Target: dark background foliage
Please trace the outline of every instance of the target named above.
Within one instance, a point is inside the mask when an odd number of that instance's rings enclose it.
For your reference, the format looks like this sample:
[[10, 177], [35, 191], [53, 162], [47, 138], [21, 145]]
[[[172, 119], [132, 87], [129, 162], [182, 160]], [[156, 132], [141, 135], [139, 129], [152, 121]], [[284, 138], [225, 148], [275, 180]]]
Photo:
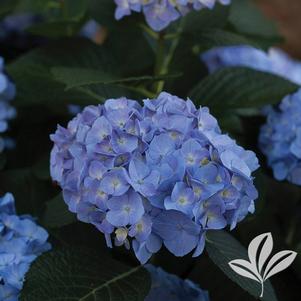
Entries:
[[[10, 41], [18, 37], [12, 37], [0, 42], [0, 52], [6, 59], [6, 71], [17, 85], [17, 98], [13, 101], [19, 116], [12, 122], [8, 135], [15, 139], [17, 147], [1, 155], [0, 188], [2, 194], [8, 191], [15, 195], [18, 213], [28, 213], [37, 217], [39, 223], [48, 230], [54, 251], [44, 255], [33, 266], [28, 275], [21, 300], [55, 300], [49, 295], [53, 290], [58, 298], [59, 292], [55, 282], [60, 280], [54, 275], [64, 273], [62, 263], [68, 263], [71, 272], [87, 276], [87, 265], [97, 282], [98, 277], [106, 279], [106, 274], [98, 275], [99, 270], [109, 269], [105, 259], [110, 260], [116, 275], [137, 269], [130, 273], [129, 280], [141, 284], [141, 291], [134, 293], [124, 283], [120, 284], [131, 300], [143, 300], [149, 286], [149, 278], [142, 269], [137, 268], [138, 263], [131, 253], [121, 248], [107, 250], [102, 234], [91, 225], [79, 222], [66, 208], [58, 186], [52, 182], [49, 173], [49, 155], [52, 145], [48, 136], [55, 131], [57, 124], [65, 125], [72, 118], [67, 108], [68, 104], [84, 105], [101, 103], [107, 98], [125, 96], [139, 99], [156, 96], [158, 84], [164, 82], [164, 90], [185, 98], [190, 95], [196, 105], [207, 105], [218, 119], [223, 130], [230, 133], [241, 145], [258, 153], [262, 168], [257, 172], [256, 183], [260, 196], [256, 205], [256, 213], [245, 220], [231, 234], [237, 241], [222, 232], [221, 237], [213, 235], [206, 252], [196, 260], [190, 257], [176, 258], [164, 250], [153, 258], [152, 262], [184, 278], [188, 277], [210, 292], [211, 300], [256, 300], [252, 296], [225, 275], [220, 269], [228, 259], [234, 259], [241, 247], [238, 242], [246, 247], [252, 238], [264, 232], [272, 232], [275, 239], [275, 250], [286, 249], [301, 251], [300, 219], [301, 215], [301, 189], [287, 183], [276, 182], [257, 148], [257, 136], [260, 126], [264, 121], [259, 113], [259, 108], [267, 104], [276, 104], [286, 95], [297, 90], [298, 86], [279, 77], [245, 68], [226, 68], [210, 76], [198, 56], [201, 52], [216, 46], [247, 44], [264, 49], [283, 41], [274, 23], [264, 17], [257, 7], [247, 0], [236, 0], [231, 7], [217, 5], [213, 11], [205, 10], [191, 13], [168, 28], [165, 34], [176, 34], [176, 44], [171, 40], [164, 41], [165, 51], [159, 64], [168, 58], [168, 66], [164, 73], [158, 74], [155, 67], [158, 62], [154, 35], [144, 29], [142, 16], [136, 14], [119, 22], [114, 21], [114, 4], [112, 0], [53, 0], [1, 0], [0, 5], [0, 14], [2, 18], [12, 13], [27, 12], [39, 15], [41, 20], [25, 32], [27, 43], [23, 45], [13, 45]], [[301, 260], [299, 257], [290, 268], [273, 279], [272, 283], [279, 301], [299, 300], [300, 296], [301, 272]], [[77, 35], [84, 23], [92, 17], [103, 26], [101, 43], [95, 43]], [[47, 287], [47, 281], [53, 283], [47, 297], [43, 295], [43, 291], [35, 292], [34, 286]], [[70, 278], [70, 294], [76, 294], [76, 282]], [[106, 293], [101, 291], [95, 300], [107, 300]], [[256, 296], [258, 288], [255, 283], [250, 290]], [[277, 300], [271, 292], [264, 300]], [[60, 296], [62, 301], [69, 293], [65, 291]], [[82, 263], [77, 262], [80, 258], [84, 258]], [[241, 255], [245, 256], [244, 248]]]

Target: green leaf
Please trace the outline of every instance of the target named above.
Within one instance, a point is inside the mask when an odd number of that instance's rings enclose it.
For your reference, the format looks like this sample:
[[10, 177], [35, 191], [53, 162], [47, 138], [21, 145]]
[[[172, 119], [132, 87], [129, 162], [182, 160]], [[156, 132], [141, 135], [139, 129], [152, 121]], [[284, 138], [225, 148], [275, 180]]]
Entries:
[[0, 172], [0, 185], [1, 191], [7, 191], [12, 192], [15, 198], [17, 210], [19, 214], [31, 214], [36, 217], [41, 213], [45, 200], [49, 199], [49, 196], [51, 188], [47, 182], [38, 180], [33, 174], [31, 169], [27, 168], [18, 168]]
[[[220, 29], [226, 27], [229, 11], [229, 7], [218, 4], [211, 10], [207, 9], [203, 9], [199, 11], [192, 11], [178, 21], [171, 24], [168, 29], [168, 33], [172, 35], [176, 34], [171, 43], [174, 43], [175, 39], [179, 39], [178, 43], [168, 69], [172, 73], [180, 72], [184, 75], [182, 77], [174, 80], [170, 80], [165, 83], [164, 88], [165, 89], [172, 93], [185, 98], [192, 87], [197, 84], [202, 75], [206, 73], [206, 70], [199, 57], [201, 50], [202, 42], [201, 38], [204, 33], [216, 29]], [[210, 48], [213, 42], [208, 40], [210, 37], [207, 37], [206, 46]]]
[[114, 1], [110, 0], [100, 0], [102, 1], [96, 0], [90, 0], [88, 8], [89, 14], [92, 18], [96, 20], [97, 22], [106, 26], [116, 23], [116, 21], [114, 17], [114, 13], [116, 8]]
[[235, 67], [233, 68], [224, 68], [210, 75], [202, 81], [191, 91], [190, 96], [196, 103], [203, 105], [207, 105], [215, 111], [221, 112], [223, 110], [227, 110], [235, 108], [241, 108], [260, 107], [269, 104], [275, 104], [281, 101], [283, 97], [298, 90], [299, 86], [281, 77], [268, 73], [262, 72], [247, 68], [241, 67]]
[[71, 248], [67, 249], [49, 252], [41, 256], [34, 262], [26, 276], [25, 284], [20, 297], [20, 301], [56, 301], [54, 300], [68, 301], [72, 300], [83, 301], [143, 301], [148, 293], [150, 288], [150, 277], [148, 273], [142, 266], [134, 267], [127, 266], [99, 253], [85, 249], [76, 249]]
[[117, 78], [109, 74], [94, 69], [76, 68], [72, 68], [56, 67], [51, 69], [52, 74], [56, 80], [66, 84], [66, 89], [68, 90], [73, 88], [78, 87], [95, 84], [105, 84], [103, 85], [112, 84], [117, 84], [139, 82], [143, 82], [147, 81], [152, 82], [172, 78], [179, 76], [178, 74], [173, 75], [151, 76], [140, 76], [124, 78]]
[[52, 38], [56, 38], [75, 35], [79, 31], [83, 24], [84, 23], [80, 22], [69, 20], [61, 20], [57, 21], [53, 21], [41, 23], [32, 26], [27, 29], [28, 32], [33, 34], [47, 37]]
[[54, 198], [46, 203], [46, 208], [41, 220], [42, 220], [43, 225], [50, 228], [59, 228], [73, 223], [77, 221], [75, 214], [71, 213], [65, 203], [61, 194], [60, 194]]
[[32, 0], [22, 0], [20, 4], [18, 9], [22, 11], [23, 10], [31, 12], [34, 11], [42, 16], [43, 16], [42, 21], [33, 25], [26, 30], [30, 33], [41, 36], [45, 36], [49, 38], [55, 38], [67, 36], [71, 36], [76, 35], [83, 25], [85, 21], [86, 16], [87, 4], [85, 0], [75, 0], [53, 1], [49, 1], [44, 4], [37, 0], [34, 4]]
[[94, 69], [97, 65], [98, 71], [120, 77], [118, 67], [115, 62], [109, 51], [85, 39], [75, 38], [77, 39], [66, 39], [51, 43], [40, 49], [36, 49], [22, 56], [7, 66], [7, 71], [18, 87], [18, 92], [13, 104], [16, 106], [29, 106], [38, 104], [55, 107], [63, 103], [80, 104], [98, 104], [102, 99], [126, 96], [126, 89], [110, 85], [102, 86], [101, 85], [93, 90], [94, 94], [90, 93], [89, 95], [83, 91], [65, 91], [64, 84], [55, 81], [51, 73], [51, 68], [56, 66]]
[[62, 1], [58, 0], [19, 0], [16, 6], [15, 11], [19, 13], [26, 12], [34, 14], [38, 14], [43, 16], [43, 22], [47, 22], [51, 20], [54, 21], [81, 21], [85, 16], [87, 9], [87, 2], [89, 1], [83, 0], [66, 0]]
[[267, 19], [261, 11], [252, 0], [233, 0], [232, 3], [229, 18], [229, 22], [234, 28], [237, 32], [242, 33], [258, 42], [266, 46], [271, 46], [282, 41], [282, 39], [279, 35], [276, 24], [274, 21]]
[[17, 13], [26, 12], [37, 14], [45, 13], [49, 8], [56, 4], [56, 1], [50, 0], [18, 0], [17, 3], [15, 10]]
[[184, 33], [189, 35], [196, 34], [205, 30], [216, 28], [224, 28], [227, 23], [228, 18], [229, 14], [229, 6], [226, 6], [218, 4], [212, 9], [204, 9], [197, 11], [193, 11], [186, 15], [183, 20], [185, 25], [183, 31]]
[[242, 35], [228, 31], [220, 29], [210, 29], [204, 31], [200, 33], [198, 38], [200, 42], [199, 47], [200, 51], [197, 52], [199, 52], [207, 50], [216, 47], [228, 46], [241, 45], [250, 45], [254, 47], [260, 47], [260, 45]]
[[89, 1], [85, 0], [63, 0], [65, 1], [61, 1], [62, 5], [62, 10], [63, 18], [66, 20], [70, 20], [79, 21], [85, 16], [87, 9], [87, 8]]
[[[229, 266], [229, 262], [235, 259], [243, 259], [248, 260], [247, 250], [233, 237], [225, 231], [209, 231], [207, 234], [206, 249], [209, 255], [212, 260], [230, 279], [236, 283], [242, 288], [247, 291], [256, 298], [258, 298], [260, 294], [261, 290], [261, 285], [255, 281], [243, 277], [235, 273]], [[270, 281], [265, 281], [265, 288], [264, 297], [261, 299], [264, 301], [278, 301]]]
[[108, 30], [108, 35], [103, 46], [114, 58], [114, 60], [123, 74], [130, 76], [143, 73], [153, 67], [155, 60], [155, 56], [153, 50], [148, 42], [147, 37], [140, 26], [138, 24], [131, 22], [132, 18], [124, 18], [126, 19], [116, 22], [113, 27]]

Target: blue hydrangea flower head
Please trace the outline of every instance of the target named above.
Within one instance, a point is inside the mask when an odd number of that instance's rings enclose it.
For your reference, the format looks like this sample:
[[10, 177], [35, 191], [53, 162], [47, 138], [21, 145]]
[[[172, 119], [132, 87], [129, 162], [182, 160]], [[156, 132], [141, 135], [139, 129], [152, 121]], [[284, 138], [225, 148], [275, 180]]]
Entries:
[[157, 98], [144, 100], [142, 106], [136, 101], [124, 98], [107, 100], [103, 105], [89, 106], [71, 120], [66, 128], [59, 126], [50, 139], [55, 143], [51, 155], [51, 176], [63, 189], [64, 199], [71, 211], [76, 213], [81, 221], [91, 223], [104, 233], [108, 246], [123, 245], [128, 248], [132, 247], [138, 259], [144, 263], [164, 245], [172, 253], [177, 256], [183, 256], [193, 251], [193, 256], [201, 255], [204, 247], [206, 230], [224, 229], [228, 224], [232, 230], [250, 212], [254, 212], [254, 201], [257, 197], [257, 192], [253, 184], [252, 172], [258, 168], [258, 161], [253, 151], [246, 151], [227, 135], [222, 133], [216, 120], [206, 107], [196, 108], [190, 99], [186, 101], [163, 91]]
[[267, 53], [263, 51], [247, 45], [240, 45], [238, 46], [231, 46], [214, 48], [202, 54], [201, 57], [208, 68], [210, 73], [214, 72], [220, 68], [227, 67], [242, 66], [265, 72], [269, 72], [273, 74], [278, 75], [298, 84], [301, 84], [301, 62], [293, 59], [281, 49], [275, 48], [271, 48]]
[[164, 301], [168, 300], [177, 301], [209, 301], [209, 297], [208, 292], [204, 291], [196, 284], [189, 280], [183, 280], [177, 276], [166, 272], [162, 269], [158, 267], [158, 268], [148, 263], [145, 267], [149, 272], [151, 276], [152, 283], [151, 284], [151, 289], [148, 295], [145, 299], [145, 301]]
[[152, 29], [156, 31], [160, 31], [167, 27], [170, 23], [178, 19], [182, 16], [186, 15], [189, 11], [194, 10], [199, 10], [204, 8], [213, 9], [216, 2], [226, 5], [230, 4], [231, 0], [115, 0], [117, 7], [115, 13], [115, 18], [118, 20], [126, 16], [131, 15], [132, 12], [143, 12], [143, 13], [148, 24]]
[[270, 106], [265, 108], [264, 111], [267, 117], [267, 122], [262, 126], [259, 137], [259, 145], [262, 152], [266, 155], [268, 164], [273, 170], [274, 176], [278, 181], [287, 180], [297, 185], [301, 185], [301, 90], [300, 90], [294, 94], [286, 96], [277, 108]]
[[0, 300], [18, 301], [18, 296], [23, 284], [25, 275], [29, 268], [31, 263], [41, 254], [51, 248], [48, 242], [47, 244], [48, 235], [46, 231], [35, 223], [35, 221], [28, 216], [20, 216], [16, 215], [13, 195], [7, 192], [0, 200]]
[[[4, 133], [8, 128], [8, 121], [14, 118], [16, 114], [16, 112], [14, 108], [10, 105], [10, 101], [15, 97], [16, 91], [15, 86], [12, 82], [4, 72], [4, 61], [2, 57], [0, 57], [0, 133]], [[6, 144], [4, 139], [0, 137], [0, 151], [2, 151]]]

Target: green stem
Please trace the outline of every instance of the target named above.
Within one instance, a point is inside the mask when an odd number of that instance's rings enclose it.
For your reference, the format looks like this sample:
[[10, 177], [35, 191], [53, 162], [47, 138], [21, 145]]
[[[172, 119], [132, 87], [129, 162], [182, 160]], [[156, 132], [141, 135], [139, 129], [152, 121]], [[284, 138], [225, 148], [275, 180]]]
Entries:
[[[157, 57], [156, 68], [156, 75], [163, 75], [167, 74], [169, 69], [170, 63], [171, 63], [177, 48], [178, 47], [184, 24], [182, 19], [179, 25], [177, 32], [175, 34], [163, 36], [163, 43], [159, 38], [158, 43]], [[168, 52], [165, 58], [163, 57], [163, 60], [160, 56], [162, 55], [162, 51], [160, 47], [164, 46], [164, 43], [166, 39], [170, 39], [173, 38], [173, 40], [171, 44]], [[157, 83], [156, 88], [156, 94], [158, 94], [163, 90], [165, 83], [166, 82], [162, 80]], [[163, 49], [163, 54], [164, 56], [164, 47]]]
[[156, 40], [159, 38], [159, 34], [156, 32], [152, 30], [147, 26], [143, 24], [139, 24], [140, 27], [151, 37]]
[[161, 69], [164, 59], [165, 49], [165, 45], [164, 32], [163, 32], [161, 33], [160, 33], [157, 39], [156, 59], [155, 70], [155, 76], [160, 75], [161, 73]]

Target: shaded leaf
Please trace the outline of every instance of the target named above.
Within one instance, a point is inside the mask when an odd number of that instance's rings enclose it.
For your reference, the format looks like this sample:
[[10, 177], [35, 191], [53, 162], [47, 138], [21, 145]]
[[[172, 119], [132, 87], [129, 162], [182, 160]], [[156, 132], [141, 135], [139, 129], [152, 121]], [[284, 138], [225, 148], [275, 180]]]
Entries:
[[233, 0], [230, 9], [229, 19], [229, 23], [234, 27], [237, 32], [245, 34], [248, 38], [252, 38], [259, 43], [263, 45], [267, 48], [276, 44], [282, 41], [282, 40], [278, 33], [277, 27], [275, 22], [266, 18], [262, 12], [256, 5], [252, 0]]
[[228, 19], [230, 8], [231, 7], [222, 5], [218, 4], [217, 3], [213, 9], [204, 9], [197, 11], [191, 11], [183, 20], [185, 25], [183, 30], [184, 34], [195, 35], [197, 38], [197, 34], [205, 30], [216, 28], [223, 28], [226, 26]]
[[95, 70], [91, 69], [77, 68], [72, 68], [56, 67], [51, 69], [51, 71], [55, 79], [65, 84], [67, 90], [72, 88], [95, 84], [102, 84], [106, 85], [111, 84], [117, 84], [139, 82], [155, 82], [155, 81], [178, 77], [179, 75], [175, 74], [173, 75], [151, 76], [140, 76], [124, 78], [118, 78], [100, 71]]
[[75, 35], [80, 29], [81, 28], [83, 23], [81, 22], [66, 20], [60, 20], [58, 21], [53, 21], [42, 23], [37, 24], [30, 27], [27, 30], [29, 33], [41, 36], [43, 36], [51, 38], [56, 38]]
[[150, 277], [148, 273], [142, 266], [132, 267], [127, 266], [97, 252], [84, 249], [75, 249], [71, 248], [46, 253], [39, 257], [32, 265], [26, 276], [25, 284], [20, 297], [20, 301], [51, 301], [58, 300], [65, 301], [69, 300], [86, 301], [143, 301], [148, 293], [150, 286]]
[[56, 106], [63, 103], [80, 104], [97, 104], [101, 99], [119, 97], [126, 95], [126, 89], [110, 85], [100, 85], [93, 90], [94, 94], [90, 93], [89, 95], [80, 91], [64, 91], [64, 85], [54, 80], [51, 73], [51, 68], [56, 66], [80, 68], [95, 68], [97, 65], [99, 71], [112, 74], [115, 76], [119, 76], [119, 70], [109, 52], [104, 49], [85, 39], [66, 39], [51, 43], [43, 48], [34, 50], [26, 54], [7, 66], [8, 73], [12, 77], [18, 88], [18, 92], [14, 102], [15, 106], [24, 106], [40, 104], [50, 106]]
[[66, 225], [71, 224], [77, 221], [75, 214], [71, 213], [68, 208], [63, 199], [61, 194], [60, 194], [54, 198], [46, 203], [46, 208], [42, 217], [42, 223], [47, 227], [54, 228], [58, 228]]
[[32, 170], [29, 168], [19, 168], [0, 172], [0, 187], [1, 191], [6, 192], [10, 192], [14, 195], [16, 202], [16, 206], [18, 214], [30, 214], [35, 217], [39, 216], [43, 208], [44, 202], [48, 199], [51, 192], [51, 188], [47, 182], [38, 180], [33, 174]]
[[116, 23], [116, 21], [114, 17], [114, 13], [116, 8], [114, 1], [110, 0], [100, 0], [102, 1], [96, 0], [90, 0], [89, 3], [88, 7], [89, 15], [94, 19], [100, 24], [102, 24], [106, 26]]
[[249, 39], [242, 35], [221, 29], [210, 29], [204, 31], [200, 33], [199, 37], [200, 45], [199, 44], [200, 51], [204, 51], [215, 47], [231, 46], [240, 45], [250, 45], [254, 47], [260, 47], [260, 45], [256, 43], [257, 42], [250, 39]]
[[267, 73], [243, 67], [230, 67], [221, 69], [210, 75], [202, 81], [191, 91], [190, 96], [196, 103], [203, 105], [207, 105], [215, 111], [219, 111], [236, 108], [260, 107], [269, 104], [275, 104], [281, 101], [283, 97], [298, 90], [299, 86], [281, 77]]

